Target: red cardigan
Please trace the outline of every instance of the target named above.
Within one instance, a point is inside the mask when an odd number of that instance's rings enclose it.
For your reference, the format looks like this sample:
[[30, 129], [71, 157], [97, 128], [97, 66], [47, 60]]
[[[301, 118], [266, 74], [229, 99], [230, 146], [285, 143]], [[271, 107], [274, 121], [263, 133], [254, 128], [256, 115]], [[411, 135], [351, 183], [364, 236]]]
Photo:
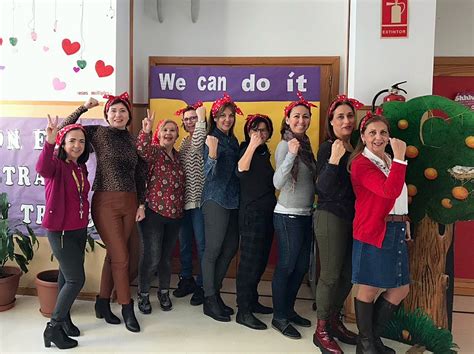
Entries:
[[381, 248], [385, 236], [386, 226], [385, 218], [393, 207], [396, 199], [401, 193], [405, 181], [406, 165], [393, 161], [391, 167], [390, 172], [388, 177], [372, 162], [363, 155], [360, 155], [353, 160], [351, 167], [351, 179], [356, 198], [355, 207], [355, 215], [353, 223], [353, 237], [357, 240]]
[[[90, 189], [90, 185], [87, 178], [88, 174], [87, 168], [85, 164], [78, 165], [74, 163], [67, 163], [54, 156], [54, 145], [45, 141], [44, 146], [36, 165], [36, 170], [41, 176], [45, 178], [45, 192], [46, 206], [42, 224], [45, 229], [52, 231], [66, 231], [82, 229], [88, 227], [89, 207], [88, 194]], [[80, 218], [79, 210], [79, 196], [77, 186], [72, 174], [73, 169], [77, 171], [77, 176], [80, 176], [81, 170], [84, 177], [84, 190], [82, 191], [83, 203], [83, 219]]]

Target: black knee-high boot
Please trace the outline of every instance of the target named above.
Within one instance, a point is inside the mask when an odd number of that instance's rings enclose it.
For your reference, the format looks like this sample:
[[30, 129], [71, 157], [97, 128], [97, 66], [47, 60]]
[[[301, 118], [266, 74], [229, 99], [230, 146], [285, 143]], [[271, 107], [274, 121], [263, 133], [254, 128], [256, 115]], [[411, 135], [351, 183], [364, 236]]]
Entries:
[[357, 343], [356, 352], [358, 354], [379, 354], [375, 344], [373, 332], [373, 312], [374, 302], [368, 303], [361, 301], [356, 298], [355, 300], [355, 304], [356, 320], [359, 331], [359, 335]]
[[53, 320], [47, 323], [46, 327], [43, 334], [44, 344], [47, 348], [51, 347], [51, 343], [55, 344], [57, 348], [62, 349], [67, 349], [75, 347], [79, 344], [77, 341], [73, 339], [68, 337], [65, 333], [63, 329], [63, 322], [57, 322]]
[[375, 343], [377, 348], [380, 353], [389, 354], [395, 354], [395, 350], [391, 348], [384, 345], [380, 337], [383, 332], [385, 327], [399, 307], [399, 305], [395, 305], [391, 303], [385, 299], [382, 293], [378, 298], [374, 305], [373, 322], [373, 327], [374, 337]]

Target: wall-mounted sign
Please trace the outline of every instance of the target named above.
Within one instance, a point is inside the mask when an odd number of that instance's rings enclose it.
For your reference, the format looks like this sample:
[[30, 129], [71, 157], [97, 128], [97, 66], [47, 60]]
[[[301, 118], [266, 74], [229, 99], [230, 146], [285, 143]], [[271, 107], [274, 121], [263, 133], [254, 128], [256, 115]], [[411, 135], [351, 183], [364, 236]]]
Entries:
[[408, 37], [408, 0], [382, 0], [381, 33], [381, 38], [404, 38]]

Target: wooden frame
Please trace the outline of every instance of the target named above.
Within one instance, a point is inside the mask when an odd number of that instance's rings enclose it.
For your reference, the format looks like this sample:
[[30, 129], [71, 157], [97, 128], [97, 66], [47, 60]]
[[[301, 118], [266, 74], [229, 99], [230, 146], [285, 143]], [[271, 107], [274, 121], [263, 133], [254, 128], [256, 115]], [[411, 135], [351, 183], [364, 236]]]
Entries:
[[434, 57], [434, 69], [433, 76], [474, 76], [474, 57]]
[[239, 66], [321, 66], [320, 111], [320, 137], [319, 141], [322, 142], [324, 135], [327, 110], [333, 98], [337, 96], [339, 89], [340, 61], [340, 57], [333, 57], [326, 56], [322, 57], [149, 57], [149, 66], [162, 65], [199, 65], [228, 66], [230, 65]]

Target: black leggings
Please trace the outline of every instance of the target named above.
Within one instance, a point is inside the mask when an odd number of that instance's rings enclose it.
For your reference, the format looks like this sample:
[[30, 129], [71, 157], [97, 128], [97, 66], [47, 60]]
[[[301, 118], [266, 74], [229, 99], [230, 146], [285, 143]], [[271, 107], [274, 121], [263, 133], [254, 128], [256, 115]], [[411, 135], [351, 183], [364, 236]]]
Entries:
[[72, 305], [83, 286], [85, 281], [84, 262], [84, 255], [87, 236], [87, 228], [69, 231], [58, 232], [47, 231], [47, 236], [54, 256], [59, 261], [58, 291], [59, 290], [57, 301], [51, 318], [56, 321], [63, 321], [66, 317]]
[[238, 221], [238, 209], [226, 209], [213, 201], [210, 200], [205, 202], [202, 208], [203, 212], [205, 229], [205, 248], [201, 264], [202, 270], [204, 292], [206, 297], [212, 296], [219, 292], [230, 264], [237, 251], [239, 242]]

